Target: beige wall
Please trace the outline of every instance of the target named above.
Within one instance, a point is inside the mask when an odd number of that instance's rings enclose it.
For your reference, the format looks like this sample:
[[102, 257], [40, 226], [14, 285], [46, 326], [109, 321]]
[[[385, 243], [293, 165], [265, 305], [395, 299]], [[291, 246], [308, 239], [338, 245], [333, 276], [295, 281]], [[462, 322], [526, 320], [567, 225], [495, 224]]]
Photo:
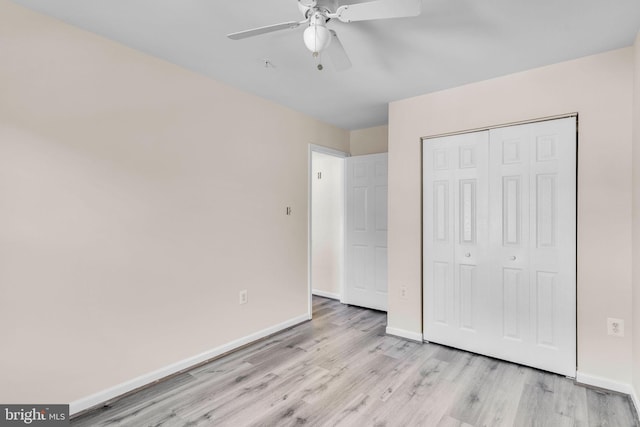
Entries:
[[633, 355], [633, 383], [636, 396], [640, 398], [640, 32], [639, 32], [634, 45], [635, 54], [633, 120], [633, 267]]
[[[311, 175], [312, 185], [312, 258], [311, 262], [312, 284], [314, 292], [320, 291], [325, 296], [341, 297], [344, 269], [344, 183], [344, 158], [313, 152], [313, 170]], [[318, 173], [322, 174], [318, 180]]]
[[[626, 48], [392, 103], [390, 107], [389, 138], [389, 259], [389, 326], [411, 332], [421, 332], [421, 180], [420, 137], [569, 113], [578, 111], [580, 120], [578, 190], [578, 363], [580, 372], [627, 384], [631, 383], [631, 333], [623, 339], [606, 335], [606, 317], [619, 317], [631, 324], [631, 117], [633, 74], [633, 48]], [[401, 297], [399, 289], [404, 286], [408, 289], [406, 297]]]
[[[314, 143], [348, 151], [348, 133], [282, 107], [24, 9], [4, 0], [0, 0], [0, 319], [2, 346], [0, 353], [0, 403], [67, 403], [293, 318], [307, 313], [307, 185], [308, 143]], [[248, 288], [249, 304], [238, 306], [238, 291]], [[285, 206], [293, 206], [293, 216], [285, 216]]]
[[353, 156], [371, 154], [384, 153], [388, 151], [388, 126], [380, 126], [356, 130], [350, 132], [350, 154]]

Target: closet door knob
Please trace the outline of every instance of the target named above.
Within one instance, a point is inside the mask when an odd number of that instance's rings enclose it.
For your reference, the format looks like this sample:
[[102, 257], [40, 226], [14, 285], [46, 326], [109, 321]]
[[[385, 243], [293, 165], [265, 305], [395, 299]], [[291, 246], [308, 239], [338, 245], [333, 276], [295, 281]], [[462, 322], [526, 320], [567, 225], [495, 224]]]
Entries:
[[465, 253], [465, 257], [469, 257], [472, 255], [469, 253]]
[[511, 255], [510, 260], [515, 261], [517, 259], [516, 256], [512, 256]]

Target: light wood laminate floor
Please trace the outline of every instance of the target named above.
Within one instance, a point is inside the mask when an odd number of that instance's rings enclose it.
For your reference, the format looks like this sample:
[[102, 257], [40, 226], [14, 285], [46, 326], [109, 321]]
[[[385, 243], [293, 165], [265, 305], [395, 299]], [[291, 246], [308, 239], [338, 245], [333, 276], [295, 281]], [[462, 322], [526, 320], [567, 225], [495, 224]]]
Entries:
[[321, 426], [429, 426], [440, 427], [471, 426], [614, 426], [618, 427], [637, 426], [634, 411], [628, 397], [583, 387], [564, 377], [433, 344], [421, 344], [385, 335], [386, 313], [343, 305], [335, 301], [314, 296], [312, 320], [117, 401], [107, 406], [72, 420], [72, 426], [283, 426], [298, 425]]

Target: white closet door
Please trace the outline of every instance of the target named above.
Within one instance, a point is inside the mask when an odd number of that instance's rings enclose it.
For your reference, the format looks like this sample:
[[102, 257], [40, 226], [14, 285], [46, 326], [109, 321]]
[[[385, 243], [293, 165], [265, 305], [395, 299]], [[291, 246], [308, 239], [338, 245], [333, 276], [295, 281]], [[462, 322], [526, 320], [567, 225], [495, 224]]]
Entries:
[[[424, 248], [424, 339], [571, 376], [575, 376], [576, 362], [576, 276], [576, 130], [575, 117], [496, 129], [475, 133], [427, 140], [424, 144]], [[475, 145], [472, 155], [466, 153]]]
[[490, 176], [491, 198], [490, 252], [492, 256], [490, 276], [493, 298], [500, 301], [495, 327], [499, 335], [495, 353], [498, 357], [573, 377], [576, 370], [576, 118], [567, 118], [491, 130], [490, 140]]
[[345, 281], [343, 303], [387, 311], [387, 175], [387, 153], [379, 154], [350, 157], [346, 159], [346, 218], [346, 248]]
[[489, 321], [484, 308], [484, 296], [487, 292], [488, 272], [487, 252], [488, 228], [488, 131], [453, 136], [430, 141], [425, 144], [424, 155], [424, 238], [424, 334], [426, 339], [450, 345], [461, 342], [471, 347], [482, 345], [489, 327]]

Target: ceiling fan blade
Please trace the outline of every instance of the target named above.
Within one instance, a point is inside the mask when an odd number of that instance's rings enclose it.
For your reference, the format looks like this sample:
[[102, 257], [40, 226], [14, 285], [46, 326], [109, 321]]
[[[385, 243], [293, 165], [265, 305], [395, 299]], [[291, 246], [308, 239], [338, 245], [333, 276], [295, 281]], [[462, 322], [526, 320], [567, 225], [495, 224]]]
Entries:
[[233, 40], [238, 40], [276, 31], [287, 29], [294, 29], [298, 27], [307, 21], [298, 22], [296, 21], [282, 23], [266, 26], [243, 31], [239, 32], [232, 33], [227, 35], [227, 37]]
[[338, 8], [335, 14], [338, 19], [343, 22], [347, 22], [371, 20], [418, 16], [421, 12], [421, 0], [376, 0], [370, 2], [347, 5], [344, 5]]
[[350, 68], [352, 64], [348, 56], [335, 31], [333, 30], [329, 30], [332, 36], [332, 40], [328, 47], [326, 51], [330, 59], [334, 66], [337, 71], [342, 71]]

